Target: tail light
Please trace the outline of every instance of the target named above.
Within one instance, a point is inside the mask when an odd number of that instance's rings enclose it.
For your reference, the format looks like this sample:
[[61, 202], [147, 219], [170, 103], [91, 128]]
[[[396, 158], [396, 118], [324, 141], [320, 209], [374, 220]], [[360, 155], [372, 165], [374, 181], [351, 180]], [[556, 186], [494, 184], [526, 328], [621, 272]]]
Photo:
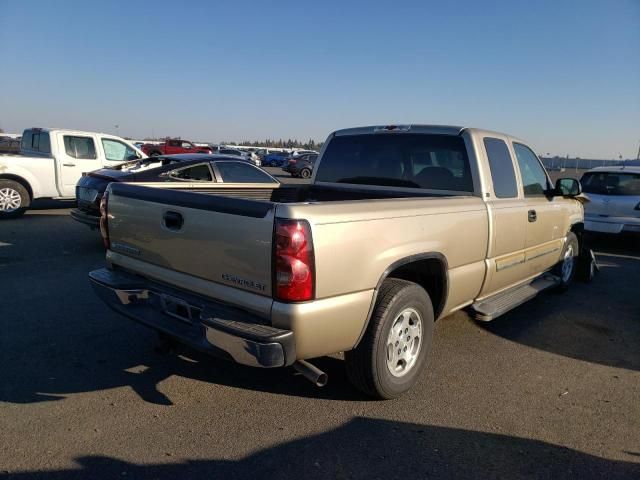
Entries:
[[289, 165], [290, 164], [294, 164], [298, 162], [297, 161], [293, 159], [292, 159], [288, 160]]
[[99, 208], [100, 212], [100, 230], [105, 248], [108, 249], [110, 248], [110, 244], [108, 224], [108, 198], [109, 194], [106, 190], [101, 199]]
[[309, 222], [302, 220], [276, 219], [274, 237], [274, 299], [288, 302], [306, 301], [314, 298], [315, 290], [315, 273], [313, 244]]

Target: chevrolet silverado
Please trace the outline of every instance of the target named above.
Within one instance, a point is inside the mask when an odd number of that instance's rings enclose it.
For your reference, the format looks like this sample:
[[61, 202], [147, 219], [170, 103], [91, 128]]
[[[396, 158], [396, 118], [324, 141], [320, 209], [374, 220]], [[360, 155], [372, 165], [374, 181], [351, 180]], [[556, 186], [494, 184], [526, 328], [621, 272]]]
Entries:
[[577, 179], [559, 179], [553, 186], [538, 157], [526, 143], [509, 135], [472, 128], [420, 125], [391, 125], [340, 130], [329, 135], [316, 164], [311, 184], [270, 188], [243, 198], [223, 196], [224, 186], [212, 194], [150, 188], [113, 182], [102, 200], [101, 230], [107, 247], [107, 267], [89, 273], [95, 292], [116, 312], [155, 329], [166, 337], [238, 363], [259, 367], [293, 366], [317, 385], [325, 384], [327, 375], [306, 360], [343, 351], [348, 375], [355, 387], [376, 398], [395, 398], [409, 389], [420, 377], [427, 364], [435, 321], [465, 307], [479, 322], [492, 320], [549, 288], [566, 289], [572, 280], [583, 233], [583, 199]]

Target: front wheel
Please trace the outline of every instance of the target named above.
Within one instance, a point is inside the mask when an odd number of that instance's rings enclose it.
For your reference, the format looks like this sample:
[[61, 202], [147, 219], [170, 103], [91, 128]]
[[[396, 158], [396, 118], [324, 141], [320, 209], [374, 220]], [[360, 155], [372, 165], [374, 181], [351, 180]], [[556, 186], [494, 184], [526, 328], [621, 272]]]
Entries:
[[364, 336], [358, 346], [354, 350], [344, 353], [348, 377], [354, 386], [368, 395], [381, 399], [389, 399], [397, 397], [407, 391], [417, 382], [425, 368], [432, 342], [434, 323], [433, 307], [428, 293], [416, 283], [398, 279], [387, 279], [381, 287], [372, 316]]
[[575, 275], [576, 269], [576, 259], [579, 254], [579, 245], [578, 240], [575, 234], [569, 231], [563, 250], [561, 260], [554, 268], [551, 272], [560, 278], [557, 288], [560, 291], [567, 290]]
[[24, 214], [30, 203], [30, 195], [26, 188], [21, 184], [12, 180], [0, 180], [0, 218], [5, 219], [21, 217]]

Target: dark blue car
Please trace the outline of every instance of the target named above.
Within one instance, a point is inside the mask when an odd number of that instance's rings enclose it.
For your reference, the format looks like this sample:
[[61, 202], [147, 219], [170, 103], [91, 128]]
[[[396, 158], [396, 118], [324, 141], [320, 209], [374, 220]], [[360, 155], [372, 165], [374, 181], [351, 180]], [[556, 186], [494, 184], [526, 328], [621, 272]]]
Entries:
[[287, 162], [287, 158], [289, 157], [289, 153], [285, 152], [275, 152], [267, 155], [263, 158], [262, 162], [263, 166], [270, 166], [277, 167], [285, 165]]

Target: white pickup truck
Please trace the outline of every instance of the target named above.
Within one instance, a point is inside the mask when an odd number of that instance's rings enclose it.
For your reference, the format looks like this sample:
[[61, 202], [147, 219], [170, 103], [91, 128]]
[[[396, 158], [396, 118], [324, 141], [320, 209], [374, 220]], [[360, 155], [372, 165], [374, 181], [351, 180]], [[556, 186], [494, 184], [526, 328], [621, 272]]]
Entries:
[[19, 155], [0, 155], [0, 219], [20, 217], [35, 199], [42, 198], [71, 199], [75, 198], [75, 187], [83, 172], [87, 172], [109, 166], [114, 166], [124, 161], [145, 158], [145, 154], [131, 143], [117, 136], [101, 133], [59, 129], [32, 128], [24, 130]]

